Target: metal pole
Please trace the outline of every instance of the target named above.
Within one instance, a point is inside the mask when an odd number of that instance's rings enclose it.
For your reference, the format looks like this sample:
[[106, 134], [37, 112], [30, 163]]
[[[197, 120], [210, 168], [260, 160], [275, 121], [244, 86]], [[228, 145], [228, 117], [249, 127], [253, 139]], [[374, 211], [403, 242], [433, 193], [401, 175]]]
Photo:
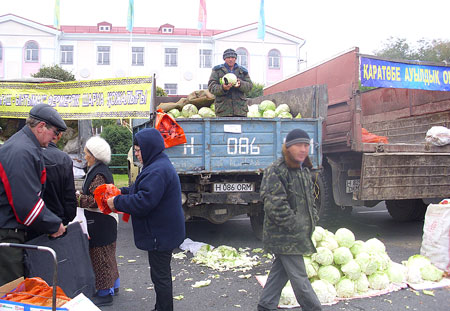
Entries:
[[53, 249], [49, 247], [32, 245], [27, 244], [7, 243], [0, 243], [0, 247], [11, 247], [16, 248], [29, 249], [43, 251], [49, 252], [53, 257], [54, 263], [53, 287], [52, 306], [52, 311], [56, 311], [56, 297], [57, 275], [57, 257], [56, 253]]

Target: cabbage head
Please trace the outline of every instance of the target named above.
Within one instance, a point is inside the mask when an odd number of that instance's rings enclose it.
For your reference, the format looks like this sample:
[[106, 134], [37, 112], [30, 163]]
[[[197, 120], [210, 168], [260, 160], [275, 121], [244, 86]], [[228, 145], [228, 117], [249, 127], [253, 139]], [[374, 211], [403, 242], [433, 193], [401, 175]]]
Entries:
[[384, 244], [379, 240], [375, 238], [371, 238], [365, 242], [366, 248], [367, 246], [370, 251], [368, 252], [379, 252], [383, 253], [386, 252], [386, 249]]
[[361, 271], [367, 275], [371, 275], [372, 274], [378, 270], [378, 264], [374, 256], [371, 255], [367, 253], [362, 252], [356, 256], [355, 260], [359, 265], [361, 269]]
[[335, 286], [336, 288], [337, 296], [343, 298], [348, 298], [353, 297], [356, 291], [355, 287], [355, 283], [351, 280], [345, 277], [343, 277]]
[[262, 116], [259, 110], [259, 108], [257, 104], [256, 104], [248, 106], [247, 118], [248, 117], [260, 117]]
[[298, 119], [302, 118], [302, 116], [300, 112], [296, 115], [296, 117], [294, 118]]
[[359, 278], [361, 274], [361, 269], [358, 263], [353, 259], [352, 258], [349, 262], [341, 266], [341, 270], [345, 275], [347, 277], [352, 280], [355, 280]]
[[198, 114], [195, 114], [189, 117], [190, 118], [202, 118], [202, 116]]
[[439, 269], [432, 264], [431, 263], [426, 265], [420, 269], [422, 279], [426, 281], [428, 281], [439, 282], [443, 277], [443, 271]]
[[346, 228], [339, 228], [335, 233], [335, 238], [338, 243], [339, 246], [344, 247], [351, 248], [353, 245], [355, 241], [355, 237], [353, 233], [353, 232]]
[[323, 280], [316, 280], [311, 283], [311, 285], [318, 298], [321, 303], [330, 303], [334, 301], [337, 295], [336, 291], [333, 285], [327, 281]]
[[268, 110], [264, 111], [264, 112], [262, 116], [265, 118], [275, 118], [275, 111], [271, 110]]
[[388, 287], [390, 283], [389, 278], [386, 273], [385, 273], [381, 271], [378, 271], [368, 276], [368, 279], [370, 288], [377, 290], [381, 290], [386, 288]]
[[307, 273], [307, 277], [310, 278], [317, 276], [317, 272], [319, 268], [319, 267], [318, 263], [313, 261], [310, 257], [305, 256], [303, 257], [304, 261], [305, 267]]
[[407, 268], [401, 264], [396, 263], [392, 261], [389, 267], [386, 271], [387, 274], [391, 283], [401, 283], [406, 281], [407, 275]]
[[175, 118], [179, 117], [181, 114], [181, 112], [177, 109], [173, 108], [175, 109], [171, 109], [168, 113], [169, 113]]
[[318, 246], [321, 247], [325, 247], [331, 250], [333, 250], [339, 247], [339, 246], [335, 238], [333, 233], [327, 230], [325, 230], [323, 234], [322, 240], [318, 243]]
[[288, 282], [284, 288], [282, 290], [279, 302], [280, 305], [293, 306], [298, 304], [293, 290], [291, 285], [289, 281]]
[[288, 112], [289, 114], [290, 110], [290, 109], [288, 105], [286, 104], [282, 104], [277, 107], [276, 106], [275, 112], [277, 116], [281, 115], [279, 114], [283, 112]]
[[312, 255], [312, 260], [316, 262], [321, 265], [330, 265], [333, 263], [333, 259], [334, 259], [332, 251], [325, 247], [318, 247], [316, 250], [318, 251]]
[[276, 106], [274, 102], [269, 100], [263, 100], [259, 105], [259, 110], [262, 114], [264, 111], [271, 110], [275, 112]]
[[196, 106], [192, 104], [186, 104], [182, 109], [181, 113], [183, 116], [184, 117], [188, 118], [192, 116], [193, 115], [198, 114], [198, 110]]
[[356, 240], [353, 245], [350, 249], [354, 257], [356, 257], [359, 253], [364, 252], [368, 252], [368, 248], [365, 246], [365, 242], [360, 240]]
[[234, 86], [237, 82], [237, 76], [233, 73], [227, 73], [220, 79], [220, 83], [223, 84], [232, 84]]
[[316, 226], [314, 231], [312, 235], [312, 239], [318, 242], [322, 240], [323, 234], [325, 230], [321, 227], [320, 226]]
[[204, 118], [210, 117], [214, 117], [216, 116], [214, 112], [211, 108], [205, 107], [203, 107], [199, 109], [198, 114]]
[[285, 118], [292, 119], [293, 117], [291, 113], [287, 112], [282, 112], [277, 115], [280, 118]]
[[349, 248], [345, 247], [340, 247], [333, 250], [334, 262], [336, 264], [340, 265], [344, 265], [350, 261], [352, 258], [353, 260], [353, 256]]
[[321, 280], [325, 280], [329, 282], [334, 285], [335, 284], [340, 280], [341, 276], [339, 269], [332, 265], [328, 265], [326, 266], [321, 266], [318, 271], [318, 275]]
[[215, 104], [214, 103], [210, 105], [210, 109], [215, 112]]
[[431, 263], [430, 259], [422, 255], [416, 254], [417, 255], [409, 256], [408, 261], [407, 260], [406, 265], [408, 269], [407, 276], [408, 282], [415, 283], [415, 284], [422, 283], [423, 281], [422, 276], [421, 269]]
[[387, 253], [372, 253], [371, 256], [374, 257], [378, 267], [379, 268], [377, 269], [382, 271], [388, 269], [388, 268], [390, 265], [391, 261]]
[[355, 281], [356, 291], [362, 293], [368, 291], [369, 287], [369, 282], [366, 275], [363, 273], [361, 273], [359, 278], [356, 280]]

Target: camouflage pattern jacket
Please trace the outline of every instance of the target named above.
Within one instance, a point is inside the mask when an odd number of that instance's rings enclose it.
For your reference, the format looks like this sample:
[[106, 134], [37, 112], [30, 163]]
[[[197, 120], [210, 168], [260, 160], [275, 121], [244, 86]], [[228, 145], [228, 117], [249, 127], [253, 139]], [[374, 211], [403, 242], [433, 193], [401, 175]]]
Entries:
[[252, 88], [253, 84], [248, 73], [247, 69], [236, 64], [234, 68], [233, 73], [240, 79], [241, 83], [239, 88], [233, 87], [229, 90], [225, 91], [220, 83], [220, 79], [229, 72], [225, 64], [214, 66], [208, 84], [208, 88], [211, 93], [215, 95], [216, 99], [215, 106], [215, 112], [218, 117], [243, 116], [243, 117], [247, 116], [248, 109], [246, 101], [245, 93], [249, 92]]
[[264, 248], [268, 251], [276, 254], [295, 255], [307, 255], [317, 252], [311, 239], [312, 233], [315, 228], [315, 224], [318, 219], [317, 212], [314, 206], [313, 189], [313, 184], [309, 169], [305, 167], [300, 168], [297, 163], [297, 167], [292, 166], [286, 157], [281, 157], [265, 169], [261, 187], [261, 197], [264, 203], [264, 207], [265, 215], [264, 219], [263, 236]]

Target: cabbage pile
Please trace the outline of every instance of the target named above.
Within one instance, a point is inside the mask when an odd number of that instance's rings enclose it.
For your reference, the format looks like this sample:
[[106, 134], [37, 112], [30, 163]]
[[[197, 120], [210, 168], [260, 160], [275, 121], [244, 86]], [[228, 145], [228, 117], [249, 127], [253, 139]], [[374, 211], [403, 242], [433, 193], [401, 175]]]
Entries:
[[[309, 280], [321, 303], [331, 303], [337, 298], [350, 298], [367, 292], [371, 290], [382, 290], [388, 288], [391, 283], [403, 283], [407, 281], [413, 283], [420, 283], [426, 281], [441, 281], [444, 272], [434, 266], [427, 257], [419, 255], [412, 256], [402, 264], [392, 262], [386, 251], [385, 245], [379, 239], [373, 238], [366, 241], [356, 240], [354, 234], [346, 228], [340, 228], [334, 234], [324, 228], [317, 226], [312, 236], [317, 252], [309, 256], [304, 256], [305, 267]], [[291, 297], [284, 298], [283, 293], [280, 302], [290, 302]]]
[[[269, 100], [264, 100], [258, 105], [256, 104], [248, 106], [249, 110], [246, 117], [252, 117], [275, 118], [275, 117], [292, 119], [293, 117], [287, 104], [282, 104], [277, 107], [273, 101]], [[301, 118], [301, 114], [299, 113], [296, 118]]]
[[203, 107], [199, 109], [194, 105], [192, 104], [186, 104], [182, 109], [181, 111], [175, 108], [167, 112], [167, 114], [171, 115], [172, 117], [176, 119], [187, 118], [209, 118], [216, 117], [215, 112], [215, 105], [213, 104], [209, 107]]

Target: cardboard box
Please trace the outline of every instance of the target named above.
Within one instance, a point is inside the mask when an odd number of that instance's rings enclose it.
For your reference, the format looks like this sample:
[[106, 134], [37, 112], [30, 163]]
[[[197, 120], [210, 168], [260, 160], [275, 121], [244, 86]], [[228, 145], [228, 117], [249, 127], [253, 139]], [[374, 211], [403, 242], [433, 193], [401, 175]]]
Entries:
[[[62, 307], [56, 308], [56, 310], [61, 311], [101, 311], [97, 306], [85, 296], [83, 294], [79, 294], [74, 298], [70, 301], [63, 305]], [[47, 311], [52, 310], [52, 307], [46, 307], [38, 306], [16, 302], [3, 300], [0, 297], [0, 307], [0, 311]], [[13, 290], [25, 279], [21, 277], [0, 287], [0, 296], [1, 297]]]

